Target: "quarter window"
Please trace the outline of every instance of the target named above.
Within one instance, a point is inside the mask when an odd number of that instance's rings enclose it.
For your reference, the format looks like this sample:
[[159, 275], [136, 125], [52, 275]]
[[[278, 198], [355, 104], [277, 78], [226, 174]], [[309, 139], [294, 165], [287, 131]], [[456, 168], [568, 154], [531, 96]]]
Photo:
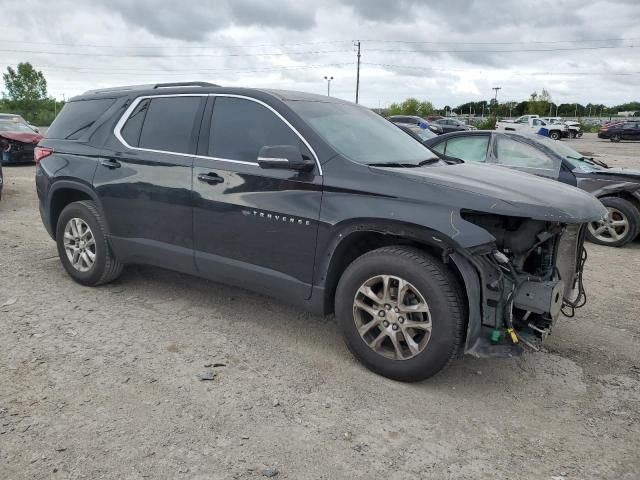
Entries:
[[217, 97], [215, 100], [208, 151], [210, 156], [227, 159], [257, 163], [258, 153], [263, 146], [290, 145], [300, 146], [300, 140], [290, 127], [266, 107], [253, 101], [240, 98], [228, 97]]
[[131, 114], [124, 127], [121, 134], [127, 143], [132, 146], [147, 149], [179, 153], [190, 153], [191, 140], [199, 107], [204, 97], [159, 97], [142, 101]]

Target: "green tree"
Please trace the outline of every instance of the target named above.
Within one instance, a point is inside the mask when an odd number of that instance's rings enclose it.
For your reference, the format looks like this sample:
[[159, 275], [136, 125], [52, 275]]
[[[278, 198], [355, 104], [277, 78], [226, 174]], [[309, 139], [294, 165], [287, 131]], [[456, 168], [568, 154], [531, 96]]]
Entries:
[[6, 95], [9, 100], [17, 102], [37, 102], [47, 98], [47, 83], [43, 73], [34, 69], [30, 63], [19, 63], [15, 71], [11, 66], [7, 67], [7, 72], [3, 74], [3, 80], [7, 91]]
[[20, 114], [30, 122], [42, 126], [49, 125], [61, 108], [63, 104], [47, 96], [47, 82], [42, 72], [37, 70], [29, 63], [19, 63], [15, 69], [10, 65], [2, 76], [5, 87], [0, 104], [0, 111]]
[[414, 98], [408, 98], [399, 104], [394, 102], [388, 106], [388, 115], [408, 115], [424, 117], [431, 114], [434, 110], [432, 103], [428, 101], [420, 101]]

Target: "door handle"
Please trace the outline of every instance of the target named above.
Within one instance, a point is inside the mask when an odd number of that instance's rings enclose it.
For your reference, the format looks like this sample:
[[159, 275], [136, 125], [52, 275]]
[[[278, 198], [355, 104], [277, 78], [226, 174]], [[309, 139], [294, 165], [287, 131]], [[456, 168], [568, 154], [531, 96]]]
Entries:
[[110, 169], [112, 169], [119, 168], [122, 164], [116, 160], [112, 159], [104, 159], [100, 161], [100, 164]]
[[215, 184], [222, 183], [224, 182], [224, 178], [214, 173], [210, 172], [211, 173], [206, 173], [198, 174], [197, 179], [198, 177], [198, 180], [206, 183], [211, 185]]

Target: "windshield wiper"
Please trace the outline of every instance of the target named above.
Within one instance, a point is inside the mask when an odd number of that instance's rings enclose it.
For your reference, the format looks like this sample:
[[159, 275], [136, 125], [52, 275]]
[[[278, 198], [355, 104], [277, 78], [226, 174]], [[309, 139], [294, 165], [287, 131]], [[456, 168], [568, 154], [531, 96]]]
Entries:
[[580, 161], [584, 161], [585, 163], [589, 163], [593, 165], [600, 166], [606, 168], [610, 168], [605, 162], [598, 160], [597, 160], [592, 157], [587, 157], [583, 156], [579, 157], [568, 156], [568, 158]]
[[428, 165], [429, 164], [437, 163], [441, 160], [437, 157], [433, 157], [422, 161], [418, 163], [418, 166]]
[[380, 167], [405, 168], [415, 168], [420, 166], [420, 164], [412, 164], [396, 162], [386, 162], [384, 163], [371, 163], [367, 166]]

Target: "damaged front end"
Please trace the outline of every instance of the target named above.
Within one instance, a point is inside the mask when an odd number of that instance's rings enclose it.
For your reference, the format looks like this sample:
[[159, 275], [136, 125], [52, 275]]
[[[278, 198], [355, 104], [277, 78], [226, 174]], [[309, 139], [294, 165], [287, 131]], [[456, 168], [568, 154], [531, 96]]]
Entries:
[[460, 217], [464, 220], [482, 228], [496, 238], [493, 243], [475, 247], [452, 254], [462, 256], [474, 266], [478, 277], [477, 292], [470, 292], [467, 281], [467, 294], [478, 298], [469, 298], [470, 306], [474, 300], [482, 306], [475, 316], [472, 308], [470, 314], [465, 353], [480, 357], [491, 356], [511, 356], [521, 354], [523, 343], [536, 350], [540, 341], [550, 333], [561, 312], [568, 316], [573, 316], [574, 310], [586, 304], [586, 296], [582, 281], [582, 275], [587, 255], [584, 246], [587, 224], [570, 224], [462, 210]]

